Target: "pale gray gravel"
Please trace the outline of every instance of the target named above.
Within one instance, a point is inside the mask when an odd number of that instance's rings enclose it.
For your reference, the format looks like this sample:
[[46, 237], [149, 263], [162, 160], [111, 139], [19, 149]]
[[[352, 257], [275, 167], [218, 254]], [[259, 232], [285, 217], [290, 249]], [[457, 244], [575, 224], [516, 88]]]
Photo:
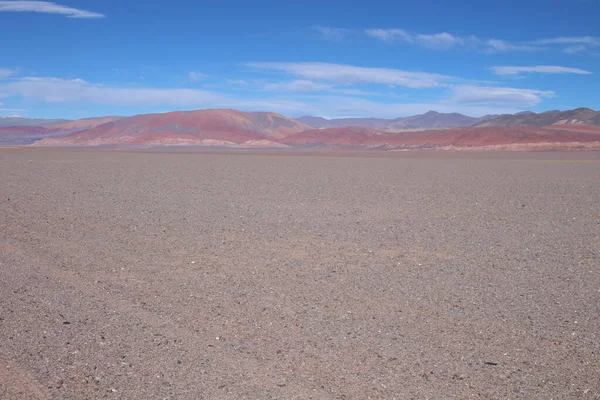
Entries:
[[0, 399], [600, 399], [600, 153], [497, 154], [493, 153], [416, 153], [389, 155], [230, 154], [0, 149]]

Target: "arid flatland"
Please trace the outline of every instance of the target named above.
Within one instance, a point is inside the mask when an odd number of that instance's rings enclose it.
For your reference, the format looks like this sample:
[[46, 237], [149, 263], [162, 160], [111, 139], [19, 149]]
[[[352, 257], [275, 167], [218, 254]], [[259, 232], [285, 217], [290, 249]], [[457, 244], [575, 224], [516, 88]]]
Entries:
[[0, 399], [598, 399], [600, 390], [600, 153], [418, 153], [296, 154], [235, 154], [42, 149], [0, 149]]

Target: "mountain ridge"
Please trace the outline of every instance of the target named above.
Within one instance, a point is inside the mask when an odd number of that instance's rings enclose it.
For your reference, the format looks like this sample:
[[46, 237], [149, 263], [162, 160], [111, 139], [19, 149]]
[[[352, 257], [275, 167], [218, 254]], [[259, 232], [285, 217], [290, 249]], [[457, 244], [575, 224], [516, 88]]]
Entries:
[[479, 127], [504, 126], [547, 126], [555, 124], [582, 124], [587, 125], [600, 126], [600, 111], [596, 111], [589, 108], [577, 108], [577, 109], [561, 111], [557, 110], [548, 111], [540, 113], [530, 112], [523, 112], [510, 115], [504, 115], [485, 121], [481, 121], [473, 126]]
[[375, 118], [349, 118], [327, 119], [321, 117], [303, 116], [296, 119], [314, 128], [335, 128], [351, 126], [363, 127], [388, 131], [416, 130], [423, 129], [433, 129], [437, 128], [442, 129], [469, 126], [496, 116], [486, 116], [479, 118], [472, 117], [457, 113], [442, 113], [432, 110], [422, 114], [391, 119]]
[[[550, 111], [542, 113], [524, 112], [511, 115], [491, 115], [478, 118], [469, 117], [456, 113], [440, 113], [432, 111], [419, 115], [388, 120], [374, 118], [331, 120], [318, 117], [298, 118], [314, 124], [321, 124], [333, 121], [341, 126], [314, 128], [296, 119], [272, 112], [246, 112], [230, 109], [211, 109], [134, 115], [130, 117], [97, 117], [57, 123], [41, 126], [0, 126], [0, 143], [5, 145], [70, 146], [174, 146], [271, 147], [338, 146], [354, 148], [372, 148], [376, 147], [401, 149], [412, 148], [431, 148], [456, 147], [467, 148], [491, 146], [544, 146], [549, 149], [565, 148], [564, 144], [585, 143], [584, 149], [600, 147], [600, 112], [585, 108], [563, 111]], [[348, 123], [361, 123], [369, 126], [343, 125]], [[462, 125], [474, 120], [479, 121], [473, 125]]]
[[0, 127], [13, 126], [46, 126], [63, 123], [71, 122], [71, 120], [63, 119], [35, 119], [20, 117], [0, 117]]
[[346, 118], [328, 119], [320, 117], [303, 116], [296, 119], [314, 128], [335, 128], [352, 126], [365, 127], [387, 131], [394, 131], [428, 129], [446, 129], [472, 126], [481, 127], [504, 126], [545, 126], [557, 123], [568, 124], [580, 123], [589, 125], [600, 126], [600, 112], [587, 108], [578, 108], [571, 110], [553, 110], [540, 113], [525, 111], [513, 114], [487, 115], [477, 118], [468, 116], [458, 113], [441, 113], [432, 110], [422, 114], [392, 119], [372, 118]]
[[158, 145], [204, 145], [208, 143], [215, 146], [219, 141], [226, 145], [243, 144], [247, 142], [254, 143], [264, 141], [276, 143], [278, 139], [310, 128], [295, 120], [276, 113], [262, 112], [245, 112], [228, 109], [209, 109], [192, 111], [177, 111], [165, 113], [142, 114], [110, 121], [92, 128], [75, 131], [63, 136], [46, 140], [39, 144], [55, 144], [78, 145], [82, 143], [93, 143], [97, 145], [108, 145], [112, 144], [129, 145], [147, 144]]

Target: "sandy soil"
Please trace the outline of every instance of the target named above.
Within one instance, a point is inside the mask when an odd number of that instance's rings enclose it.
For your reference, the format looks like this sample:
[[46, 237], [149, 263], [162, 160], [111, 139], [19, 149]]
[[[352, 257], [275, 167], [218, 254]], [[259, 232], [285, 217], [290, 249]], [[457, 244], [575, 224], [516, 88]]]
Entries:
[[491, 154], [421, 153], [385, 155], [264, 154], [168, 153], [42, 149], [0, 151], [0, 399], [600, 399], [600, 153]]

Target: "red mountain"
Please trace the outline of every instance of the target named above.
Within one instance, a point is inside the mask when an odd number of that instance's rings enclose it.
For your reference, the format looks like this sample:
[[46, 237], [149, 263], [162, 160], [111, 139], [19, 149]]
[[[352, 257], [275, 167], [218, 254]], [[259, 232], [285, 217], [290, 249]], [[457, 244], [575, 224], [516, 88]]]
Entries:
[[204, 145], [267, 144], [272, 141], [275, 146], [277, 140], [287, 136], [310, 128], [290, 118], [274, 113], [259, 112], [249, 113], [233, 110], [201, 110], [196, 111], [138, 115], [109, 122], [84, 131], [80, 131], [58, 138], [43, 140], [36, 144], [43, 145], [200, 145]]

